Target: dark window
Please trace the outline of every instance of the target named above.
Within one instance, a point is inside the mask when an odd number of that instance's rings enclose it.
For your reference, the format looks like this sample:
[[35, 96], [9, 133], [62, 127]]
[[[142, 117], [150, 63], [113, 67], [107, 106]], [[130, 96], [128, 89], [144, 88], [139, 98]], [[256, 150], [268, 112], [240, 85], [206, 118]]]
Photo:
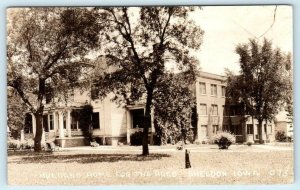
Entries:
[[77, 125], [78, 119], [76, 118], [77, 114], [76, 117], [74, 113], [71, 117], [71, 129], [73, 130], [77, 130]]
[[53, 121], [54, 123], [53, 119], [53, 115], [49, 115], [50, 122], [49, 120], [50, 127], [49, 125], [50, 129], [50, 130], [54, 130], [54, 126]]
[[32, 118], [31, 114], [26, 114], [25, 117], [25, 123], [24, 132], [27, 133], [33, 133], [32, 128]]
[[228, 125], [223, 125], [223, 131], [228, 131], [229, 133], [230, 130]]
[[96, 129], [100, 129], [99, 116], [99, 112], [94, 112], [92, 116], [92, 120], [93, 128]]
[[213, 125], [213, 133], [217, 133], [218, 130], [219, 132], [219, 126], [217, 125]]
[[225, 96], [226, 88], [225, 86], [220, 87], [222, 88], [222, 96]]
[[243, 133], [243, 131], [241, 125], [235, 125], [236, 129], [236, 135], [242, 135]]
[[251, 124], [247, 124], [247, 134], [253, 134], [253, 125]]
[[264, 124], [264, 132], [267, 133], [267, 126], [268, 125]]
[[45, 132], [49, 132], [48, 121], [48, 115], [43, 115], [43, 127], [45, 131]]
[[[143, 128], [144, 122], [144, 109], [137, 109], [135, 110], [131, 110], [132, 116], [132, 128]], [[150, 127], [151, 123], [151, 118], [150, 120], [146, 122], [149, 127]]]

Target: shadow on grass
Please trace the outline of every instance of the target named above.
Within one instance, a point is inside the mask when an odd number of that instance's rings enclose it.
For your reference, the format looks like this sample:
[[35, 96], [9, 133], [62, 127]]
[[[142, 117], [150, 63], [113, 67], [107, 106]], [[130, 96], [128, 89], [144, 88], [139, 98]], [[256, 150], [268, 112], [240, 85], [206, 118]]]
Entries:
[[100, 162], [108, 162], [129, 161], [146, 161], [159, 160], [164, 157], [170, 157], [170, 155], [166, 154], [150, 154], [149, 156], [145, 156], [134, 154], [85, 154], [63, 155], [56, 155], [49, 153], [43, 152], [45, 153], [38, 153], [38, 154], [31, 152], [27, 153], [25, 153], [17, 155], [14, 154], [15, 158], [8, 161], [8, 163], [24, 164], [35, 163], [70, 163], [75, 162], [83, 164], [93, 163]]

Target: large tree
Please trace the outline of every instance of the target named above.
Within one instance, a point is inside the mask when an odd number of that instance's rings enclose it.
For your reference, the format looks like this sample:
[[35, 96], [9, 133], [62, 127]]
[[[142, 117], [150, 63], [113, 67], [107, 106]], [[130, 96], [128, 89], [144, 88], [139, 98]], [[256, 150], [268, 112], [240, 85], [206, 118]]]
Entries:
[[240, 74], [237, 76], [230, 75], [228, 82], [228, 95], [234, 99], [242, 108], [243, 114], [247, 114], [258, 120], [258, 132], [260, 143], [263, 143], [262, 126], [263, 121], [272, 121], [282, 106], [283, 107], [287, 102], [287, 96], [291, 90], [291, 75], [290, 77], [291, 69], [291, 56], [282, 52], [279, 48], [273, 48], [271, 41], [264, 39], [262, 43], [256, 40], [252, 39], [248, 41], [250, 43], [241, 44], [236, 47], [236, 52], [240, 57], [240, 68], [241, 66]]
[[18, 9], [12, 8], [8, 10], [7, 38], [8, 86], [13, 88], [14, 90], [26, 105], [30, 111], [36, 118], [36, 134], [34, 139], [35, 143], [34, 147], [35, 151], [41, 151], [42, 123], [42, 118], [46, 95], [57, 93], [64, 87], [64, 90], [75, 84], [82, 70], [88, 61], [86, 57], [87, 53], [92, 49], [98, 47], [98, 36], [101, 26], [97, 23], [92, 9], [82, 8], [30, 8]]
[[113, 68], [100, 79], [98, 86], [101, 86], [101, 95], [105, 95], [110, 92], [116, 93], [116, 100], [121, 99], [127, 100], [129, 99], [134, 102], [141, 101], [145, 101], [145, 123], [143, 127], [143, 155], [149, 155], [148, 142], [148, 136], [149, 126], [146, 122], [150, 120], [150, 114], [152, 105], [157, 93], [160, 89], [160, 85], [158, 82], [167, 70], [169, 65], [175, 66], [177, 71], [183, 71], [193, 73], [196, 71], [197, 60], [192, 56], [191, 51], [199, 49], [202, 42], [203, 31], [198, 27], [190, 17], [189, 13], [194, 10], [194, 7], [150, 7], [134, 8], [121, 7], [117, 8], [98, 9], [102, 16], [101, 19], [106, 21], [106, 29], [102, 34], [103, 37], [102, 41], [106, 47], [103, 51], [106, 57], [107, 64]]

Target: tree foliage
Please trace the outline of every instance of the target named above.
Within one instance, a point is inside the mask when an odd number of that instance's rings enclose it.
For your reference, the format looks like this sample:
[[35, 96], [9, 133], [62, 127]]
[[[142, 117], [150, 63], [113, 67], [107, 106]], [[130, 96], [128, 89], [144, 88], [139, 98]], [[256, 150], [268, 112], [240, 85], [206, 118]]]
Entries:
[[291, 56], [282, 52], [279, 48], [273, 49], [271, 41], [264, 39], [262, 44], [255, 40], [251, 40], [246, 44], [241, 44], [236, 47], [236, 52], [240, 57], [240, 76], [229, 75], [228, 82], [228, 89], [227, 87], [228, 94], [233, 100], [243, 106], [244, 114], [252, 115], [259, 123], [259, 138], [262, 143], [262, 121], [272, 121], [280, 109], [282, 107], [288, 104], [287, 99], [291, 99], [291, 71], [292, 67], [291, 60]]
[[42, 121], [42, 117], [45, 101], [45, 96], [51, 92], [59, 93], [68, 89], [77, 84], [77, 81], [80, 74], [87, 65], [88, 61], [86, 55], [90, 50], [98, 47], [98, 33], [101, 28], [94, 16], [93, 10], [85, 8], [37, 8], [13, 9], [8, 10], [7, 38], [8, 86], [13, 88], [28, 108], [36, 117], [36, 122], [35, 151], [41, 151]]
[[17, 131], [17, 132], [23, 129], [25, 122], [24, 117], [25, 119], [25, 115], [28, 110], [26, 106], [19, 97], [14, 89], [10, 88], [8, 88], [7, 93], [8, 98], [7, 105], [7, 124], [11, 131]]
[[155, 129], [157, 140], [162, 142], [157, 144], [165, 144], [169, 141], [174, 143], [180, 140], [186, 143], [187, 138], [192, 132], [192, 138], [194, 138], [192, 131], [193, 131], [193, 127], [197, 127], [193, 120], [194, 109], [196, 105], [195, 94], [194, 87], [195, 89], [195, 76], [191, 76], [187, 73], [173, 74], [175, 73], [167, 73], [159, 80], [159, 90], [155, 92], [155, 98], [153, 102], [155, 123]]
[[[107, 93], [112, 92], [116, 95], [115, 100], [122, 100], [126, 103], [131, 103], [141, 101], [145, 101], [145, 121], [149, 120], [151, 109], [153, 102], [159, 93], [163, 80], [162, 78], [167, 70], [167, 65], [174, 65], [178, 71], [183, 72], [196, 73], [197, 60], [191, 55], [190, 51], [199, 49], [202, 42], [203, 31], [199, 28], [189, 16], [189, 13], [195, 8], [187, 7], [146, 7], [136, 8], [120, 7], [114, 8], [98, 9], [102, 16], [101, 18], [106, 24], [105, 30], [101, 31], [102, 37], [101, 41], [105, 46], [104, 52], [107, 63], [112, 69], [99, 78], [97, 86], [99, 86], [101, 96], [105, 96]], [[143, 130], [144, 137], [143, 140], [143, 155], [149, 155], [148, 144], [148, 125], [145, 124]]]

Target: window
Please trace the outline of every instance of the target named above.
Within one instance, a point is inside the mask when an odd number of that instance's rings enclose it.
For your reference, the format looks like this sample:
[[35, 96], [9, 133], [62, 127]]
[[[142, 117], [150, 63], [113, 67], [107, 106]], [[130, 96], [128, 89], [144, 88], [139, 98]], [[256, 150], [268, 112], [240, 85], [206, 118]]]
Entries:
[[45, 131], [45, 132], [49, 132], [48, 123], [48, 115], [43, 115], [43, 119], [42, 117], [43, 123], [43, 127]]
[[205, 104], [200, 104], [200, 115], [207, 115], [207, 105]]
[[233, 105], [235, 106], [230, 106], [230, 115], [233, 116], [240, 115], [241, 113], [241, 108], [238, 106]]
[[[143, 128], [144, 124], [144, 118], [145, 120], [144, 113], [144, 109], [134, 109], [136, 110], [131, 110], [132, 118], [132, 128]], [[146, 126], [147, 124], [149, 128], [151, 125], [151, 119], [150, 117], [148, 121], [146, 121]]]
[[206, 94], [206, 84], [201, 82], [199, 83], [200, 87], [200, 94]]
[[204, 138], [208, 136], [207, 125], [201, 125], [201, 127], [200, 131], [201, 129], [200, 134], [203, 139]]
[[223, 116], [229, 116], [229, 107], [224, 105], [223, 106]]
[[225, 86], [222, 86], [221, 88], [222, 92], [222, 96], [225, 97], [225, 94], [226, 90]]
[[50, 116], [49, 114], [49, 126], [50, 130], [54, 130], [53, 117], [52, 113]]
[[269, 124], [267, 129], [268, 133], [268, 134], [272, 134], [272, 126], [273, 125]]
[[212, 115], [218, 115], [218, 106], [214, 104], [212, 104]]
[[223, 125], [223, 131], [230, 131], [230, 129], [228, 125]]
[[264, 124], [264, 132], [267, 133], [267, 126], [268, 125]]
[[99, 116], [99, 112], [94, 112], [92, 116], [92, 121], [93, 129], [100, 129]]
[[33, 133], [32, 126], [32, 115], [27, 113], [26, 115], [25, 113], [25, 121], [24, 132], [26, 133], [30, 133], [28, 134]]
[[217, 133], [218, 130], [219, 132], [219, 126], [217, 125], [213, 125], [213, 133]]
[[235, 125], [236, 132], [235, 135], [242, 135], [243, 133], [243, 131], [241, 125]]
[[253, 131], [253, 125], [251, 124], [247, 124], [247, 134], [254, 134]]
[[78, 119], [79, 116], [78, 116], [77, 112], [72, 112], [71, 115], [71, 130], [79, 130], [78, 123], [79, 122]]
[[215, 84], [211, 84], [211, 95], [216, 96], [217, 96], [217, 85]]

